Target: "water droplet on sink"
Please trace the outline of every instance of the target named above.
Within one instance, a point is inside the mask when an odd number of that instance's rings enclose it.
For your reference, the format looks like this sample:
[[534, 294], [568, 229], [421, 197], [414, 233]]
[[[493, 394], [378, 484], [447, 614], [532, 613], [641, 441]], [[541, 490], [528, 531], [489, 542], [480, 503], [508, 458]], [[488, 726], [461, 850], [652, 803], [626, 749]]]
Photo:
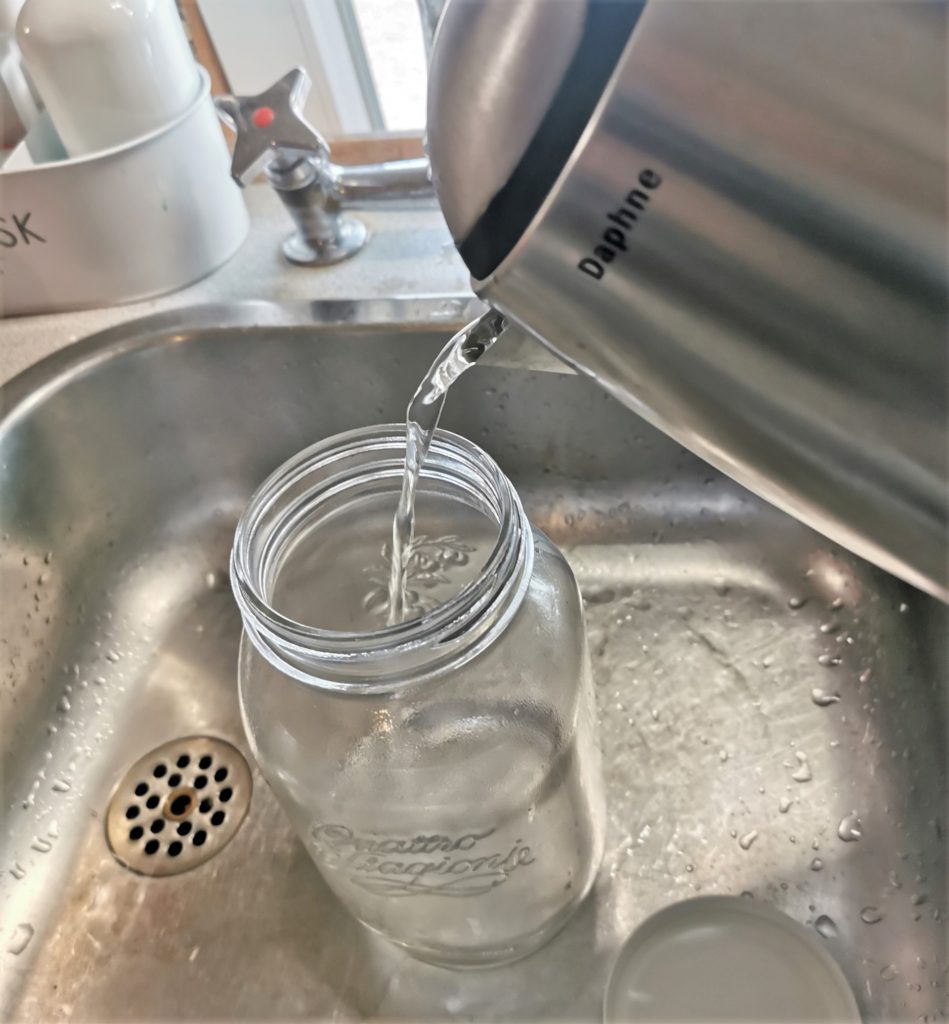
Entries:
[[832, 610], [837, 610], [843, 607], [844, 602], [841, 597], [836, 597], [833, 601], [830, 606]]
[[713, 582], [713, 586], [716, 592], [720, 596], [725, 596], [730, 592], [731, 588], [725, 579], [721, 577], [716, 577]]
[[818, 656], [817, 661], [823, 667], [838, 667], [842, 662], [842, 658], [838, 655], [834, 655], [825, 653]]
[[913, 906], [920, 906], [926, 903], [928, 898], [927, 894], [923, 893], [914, 893], [911, 898], [911, 902]]
[[811, 692], [811, 699], [814, 704], [820, 707], [826, 707], [831, 705], [840, 701], [840, 696], [835, 693], [830, 693], [820, 688], [813, 688]]
[[120, 655], [114, 650], [110, 650], [106, 655], [107, 660], [113, 663], [117, 663], [120, 659]]
[[899, 606], [899, 613], [904, 614], [909, 610], [909, 605], [903, 601]]
[[788, 599], [788, 606], [793, 610], [798, 610], [806, 604], [808, 598], [796, 596], [793, 596]]
[[42, 837], [35, 837], [33, 842], [30, 847], [37, 852], [46, 854], [52, 850], [52, 844], [49, 839]]
[[741, 849], [746, 851], [750, 849], [758, 837], [758, 831], [753, 829], [739, 838], [738, 842]]
[[51, 787], [54, 792], [63, 793], [68, 792], [71, 788], [71, 784], [67, 781], [62, 779], [58, 779], [53, 782]]
[[861, 920], [866, 924], [870, 925], [878, 923], [883, 920], [883, 915], [877, 907], [873, 906], [866, 906], [861, 910], [860, 915]]
[[53, 556], [51, 551], [47, 551], [44, 556], [44, 564], [50, 564]]
[[72, 708], [68, 698], [64, 693], [57, 704], [57, 710], [62, 713], [66, 713]]
[[841, 627], [840, 623], [835, 621], [827, 621], [829, 622], [822, 623], [819, 628], [821, 633], [827, 635], [831, 635], [839, 631]]
[[15, 956], [22, 954], [27, 948], [35, 933], [32, 925], [28, 923], [20, 923], [16, 927], [6, 948], [7, 952]]
[[890, 981], [894, 979], [898, 976], [899, 972], [895, 964], [891, 963], [883, 967], [880, 972], [881, 978], [885, 981]]
[[842, 818], [837, 829], [837, 834], [840, 839], [845, 842], [853, 842], [859, 840], [862, 836], [862, 825], [858, 814], [854, 811]]
[[824, 863], [821, 858], [815, 857], [811, 860], [809, 866], [810, 870], [817, 872], [822, 870], [824, 866]]
[[719, 758], [720, 762], [724, 763], [728, 761], [730, 756], [727, 750], [723, 749], [719, 751]]
[[792, 804], [791, 799], [785, 796], [781, 798], [778, 805], [778, 809], [780, 813], [787, 814]]
[[106, 679], [102, 676], [96, 676], [93, 681], [96, 685], [102, 686], [106, 684]]
[[815, 921], [814, 926], [816, 930], [823, 938], [828, 939], [836, 938], [838, 934], [836, 925], [833, 919], [827, 915], [820, 915]]
[[19, 862], [16, 862], [13, 867], [9, 869], [10, 874], [17, 880], [22, 880], [26, 875], [26, 871]]
[[797, 768], [791, 774], [791, 778], [795, 781], [801, 783], [807, 782], [811, 780], [813, 776], [807, 755], [801, 751], [796, 751], [795, 756], [799, 763]]

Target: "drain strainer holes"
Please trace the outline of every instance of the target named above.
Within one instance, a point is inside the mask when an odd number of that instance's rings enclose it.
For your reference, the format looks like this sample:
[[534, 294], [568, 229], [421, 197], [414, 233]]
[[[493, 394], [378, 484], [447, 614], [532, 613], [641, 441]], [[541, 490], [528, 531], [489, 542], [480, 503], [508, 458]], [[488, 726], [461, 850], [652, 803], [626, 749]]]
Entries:
[[132, 765], [114, 793], [106, 817], [107, 842], [118, 861], [133, 871], [154, 876], [177, 874], [207, 861], [226, 845], [240, 826], [248, 809], [252, 786], [250, 771], [241, 753], [228, 742], [207, 737], [189, 737], [159, 746]]

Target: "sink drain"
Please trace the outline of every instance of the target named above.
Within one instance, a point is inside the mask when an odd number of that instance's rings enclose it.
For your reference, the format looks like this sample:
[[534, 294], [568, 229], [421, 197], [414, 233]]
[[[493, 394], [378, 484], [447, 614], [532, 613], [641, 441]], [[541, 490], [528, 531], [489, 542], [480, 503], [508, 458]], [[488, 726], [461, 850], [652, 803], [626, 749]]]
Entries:
[[178, 739], [155, 748], [132, 765], [114, 792], [106, 817], [106, 836], [116, 860], [134, 872], [151, 876], [169, 876], [195, 868], [217, 854], [237, 832], [246, 814], [252, 791], [251, 775], [246, 760], [234, 746], [222, 740], [201, 736]]

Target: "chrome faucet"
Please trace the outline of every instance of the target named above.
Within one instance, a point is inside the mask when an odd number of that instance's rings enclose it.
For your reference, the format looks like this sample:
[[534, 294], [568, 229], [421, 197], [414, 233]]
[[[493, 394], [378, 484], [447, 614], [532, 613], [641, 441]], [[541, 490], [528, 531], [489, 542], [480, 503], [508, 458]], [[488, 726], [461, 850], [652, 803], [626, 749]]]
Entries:
[[296, 229], [281, 246], [286, 259], [297, 265], [327, 266], [348, 258], [360, 250], [369, 237], [369, 229], [361, 220], [344, 211], [346, 206], [372, 201], [432, 194], [428, 158], [421, 158], [343, 167], [331, 162], [329, 146], [321, 134], [304, 120], [301, 109], [310, 88], [310, 78], [304, 69], [296, 67], [265, 91], [255, 96], [226, 95], [216, 98], [215, 103], [220, 119], [236, 133], [231, 172], [235, 181], [243, 188], [263, 171], [294, 220]]

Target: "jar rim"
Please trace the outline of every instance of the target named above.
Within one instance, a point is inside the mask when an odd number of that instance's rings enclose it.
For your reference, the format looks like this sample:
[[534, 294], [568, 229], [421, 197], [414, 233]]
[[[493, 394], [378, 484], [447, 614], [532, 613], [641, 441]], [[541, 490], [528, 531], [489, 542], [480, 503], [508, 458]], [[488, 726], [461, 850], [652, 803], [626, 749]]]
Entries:
[[[267, 581], [273, 563], [321, 503], [341, 489], [369, 479], [401, 479], [405, 452], [405, 424], [386, 424], [360, 428], [326, 438], [294, 455], [275, 470], [254, 492], [237, 526], [231, 557], [231, 581], [246, 632], [256, 649], [281, 671], [303, 682], [332, 688], [376, 692], [401, 682], [418, 681], [474, 656], [503, 629], [520, 603], [532, 572], [533, 546], [530, 526], [516, 491], [492, 458], [470, 440], [442, 429], [437, 430], [420, 476], [419, 489], [428, 480], [449, 481], [481, 499], [499, 529], [493, 548], [475, 578], [430, 612], [401, 623], [367, 631], [337, 631], [300, 623], [276, 611], [268, 600]], [[280, 502], [296, 491], [294, 499], [281, 509]], [[323, 477], [307, 489], [306, 477]], [[266, 544], [260, 545], [260, 535], [268, 530]]]

